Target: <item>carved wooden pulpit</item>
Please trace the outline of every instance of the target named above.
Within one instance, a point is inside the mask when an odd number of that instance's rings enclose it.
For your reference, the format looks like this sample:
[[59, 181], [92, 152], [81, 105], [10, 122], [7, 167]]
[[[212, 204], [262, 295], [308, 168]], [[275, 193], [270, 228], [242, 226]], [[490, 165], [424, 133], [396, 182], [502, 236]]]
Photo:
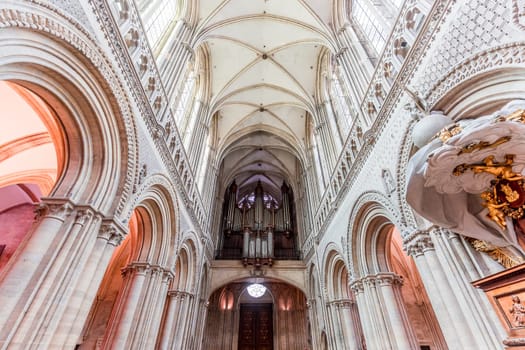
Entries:
[[525, 349], [525, 263], [503, 271], [471, 283], [485, 292], [491, 304], [498, 316], [507, 333], [508, 337], [503, 342], [509, 350]]

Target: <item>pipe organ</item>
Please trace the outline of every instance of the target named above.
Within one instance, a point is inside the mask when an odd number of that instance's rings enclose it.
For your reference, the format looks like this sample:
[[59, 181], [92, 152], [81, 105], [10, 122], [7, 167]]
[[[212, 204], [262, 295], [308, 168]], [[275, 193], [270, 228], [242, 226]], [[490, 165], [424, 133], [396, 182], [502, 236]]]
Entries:
[[299, 259], [299, 255], [296, 249], [295, 234], [295, 214], [292, 191], [285, 182], [281, 187], [281, 195], [280, 202], [270, 194], [264, 191], [260, 180], [253, 191], [241, 198], [237, 198], [237, 187], [235, 180], [226, 191], [223, 209], [222, 232], [221, 246], [217, 255], [217, 259], [242, 259], [244, 266], [253, 265], [257, 267], [273, 264], [274, 259]]

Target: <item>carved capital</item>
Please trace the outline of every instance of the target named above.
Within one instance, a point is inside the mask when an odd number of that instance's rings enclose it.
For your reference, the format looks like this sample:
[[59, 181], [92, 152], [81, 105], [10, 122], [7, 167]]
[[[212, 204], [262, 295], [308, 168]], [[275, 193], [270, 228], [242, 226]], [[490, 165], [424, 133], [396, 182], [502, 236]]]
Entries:
[[168, 295], [170, 298], [179, 299], [182, 301], [187, 297], [188, 298], [193, 298], [194, 295], [186, 291], [178, 290], [170, 290], [169, 292], [168, 290]]
[[47, 217], [53, 217], [60, 220], [64, 220], [71, 215], [74, 209], [74, 205], [69, 199], [47, 198], [42, 198], [42, 201], [39, 206], [37, 210], [38, 210], [39, 215], [43, 215]]
[[404, 249], [409, 256], [416, 256], [420, 255], [429, 250], [434, 250], [434, 244], [432, 240], [431, 236], [428, 230], [416, 230], [405, 237], [403, 241]]
[[85, 208], [79, 208], [76, 212], [75, 223], [78, 224], [83, 225], [85, 224], [94, 217], [95, 213], [95, 211], [91, 208], [87, 207]]
[[403, 277], [394, 273], [381, 273], [374, 276], [375, 278], [375, 283], [380, 286], [385, 286], [400, 285], [400, 287], [403, 283]]
[[354, 292], [358, 293], [364, 291], [364, 286], [374, 287], [381, 286], [403, 285], [403, 280], [402, 276], [396, 274], [391, 272], [384, 272], [380, 273], [366, 276], [352, 282], [350, 286]]
[[125, 277], [132, 274], [146, 275], [152, 272], [150, 263], [140, 262], [132, 262], [122, 269], [121, 270], [122, 276]]
[[333, 300], [329, 302], [328, 303], [329, 306], [333, 306], [337, 308], [346, 309], [351, 308], [355, 303], [356, 302], [350, 299], [336, 299], [338, 300]]
[[113, 221], [103, 222], [98, 235], [97, 238], [103, 239], [107, 241], [107, 243], [118, 247], [125, 237], [125, 233], [120, 226], [116, 224]]
[[364, 286], [363, 281], [362, 279], [358, 279], [353, 281], [349, 283], [349, 285], [353, 292], [357, 294], [359, 293], [363, 293], [364, 291]]

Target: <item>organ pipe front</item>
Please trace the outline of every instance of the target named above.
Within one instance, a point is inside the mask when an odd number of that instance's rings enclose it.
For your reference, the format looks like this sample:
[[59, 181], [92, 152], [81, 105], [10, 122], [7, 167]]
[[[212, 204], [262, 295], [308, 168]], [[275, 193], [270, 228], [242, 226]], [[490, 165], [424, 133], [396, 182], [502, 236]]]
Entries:
[[225, 200], [223, 208], [222, 235], [221, 246], [217, 254], [217, 259], [242, 259], [244, 266], [253, 265], [257, 267], [273, 264], [274, 259], [299, 259], [299, 255], [296, 249], [295, 236], [295, 225], [293, 196], [290, 189], [285, 182], [281, 187], [281, 200], [280, 204], [271, 194], [265, 192], [260, 180], [256, 185], [253, 191], [241, 198], [237, 198], [238, 187], [234, 181], [228, 188], [225, 194]]

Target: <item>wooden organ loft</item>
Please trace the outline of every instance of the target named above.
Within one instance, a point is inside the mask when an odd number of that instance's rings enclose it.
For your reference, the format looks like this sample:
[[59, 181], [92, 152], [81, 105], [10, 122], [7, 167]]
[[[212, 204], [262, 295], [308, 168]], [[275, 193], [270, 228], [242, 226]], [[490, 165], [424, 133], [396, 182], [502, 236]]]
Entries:
[[244, 266], [253, 265], [258, 268], [263, 265], [272, 266], [274, 260], [297, 260], [301, 257], [296, 246], [296, 233], [295, 210], [292, 190], [283, 182], [281, 193], [280, 203], [270, 194], [264, 191], [260, 180], [254, 190], [241, 198], [237, 198], [237, 186], [235, 180], [226, 191], [222, 216], [221, 238], [218, 251], [215, 259], [242, 259]]

